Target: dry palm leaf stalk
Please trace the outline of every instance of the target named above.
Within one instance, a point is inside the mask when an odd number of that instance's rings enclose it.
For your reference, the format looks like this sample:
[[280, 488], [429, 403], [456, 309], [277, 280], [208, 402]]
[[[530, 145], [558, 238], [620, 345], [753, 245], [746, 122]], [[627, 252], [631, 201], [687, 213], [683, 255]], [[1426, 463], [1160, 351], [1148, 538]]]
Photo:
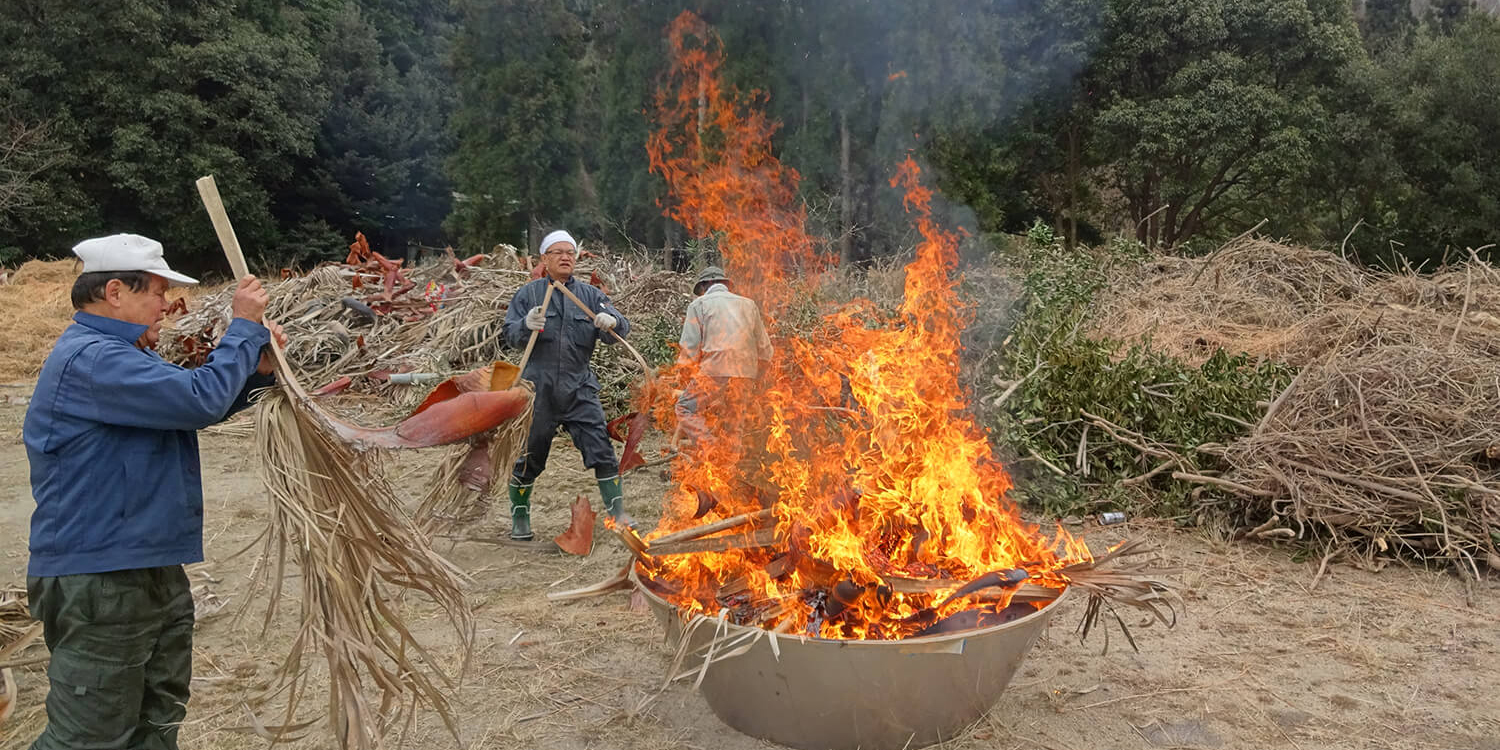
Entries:
[[33, 622], [28, 608], [26, 590], [17, 587], [0, 588], [0, 647], [4, 647], [14, 642], [31, 627]]
[[31, 620], [24, 590], [7, 588], [0, 591], [0, 726], [4, 725], [16, 708], [18, 694], [11, 667], [16, 657], [42, 635], [42, 623]]
[[[355, 448], [437, 445], [477, 434], [472, 417], [494, 415], [482, 407], [503, 398], [510, 417], [518, 411], [514, 393], [460, 393], [439, 404], [426, 404], [395, 429], [368, 430], [337, 422], [310, 399], [275, 341], [279, 387], [264, 393], [259, 405], [256, 434], [271, 504], [271, 519], [263, 556], [252, 576], [256, 588], [267, 584], [271, 593], [263, 627], [269, 630], [278, 608], [289, 557], [301, 570], [301, 624], [281, 670], [278, 693], [285, 692], [284, 723], [271, 729], [253, 718], [262, 735], [278, 741], [308, 724], [294, 722], [309, 675], [303, 661], [309, 649], [323, 652], [329, 681], [329, 720], [342, 748], [380, 748], [384, 734], [419, 705], [436, 711], [457, 740], [457, 728], [446, 693], [456, 682], [412, 634], [399, 605], [405, 591], [422, 593], [443, 609], [455, 629], [466, 664], [473, 637], [471, 614], [460, 587], [460, 572], [431, 549], [423, 530], [401, 509], [394, 490], [384, 479], [374, 458]], [[212, 178], [204, 177], [197, 184], [235, 275], [242, 278], [248, 271]]]
[[[416, 519], [430, 538], [449, 530], [478, 522], [486, 516], [492, 503], [497, 478], [508, 476], [508, 472], [524, 450], [532, 419], [532, 408], [529, 401], [524, 413], [503, 423], [496, 429], [471, 439], [471, 443], [450, 446], [439, 463], [429, 488], [415, 514]], [[516, 377], [517, 387], [532, 393], [532, 384]]]
[[[282, 388], [264, 396], [257, 414], [257, 435], [272, 503], [271, 526], [260, 576], [269, 576], [269, 603], [264, 624], [268, 630], [276, 613], [289, 555], [302, 571], [302, 624], [280, 673], [288, 690], [285, 726], [293, 722], [307, 674], [302, 662], [308, 649], [321, 649], [327, 660], [330, 695], [329, 715], [343, 748], [379, 747], [380, 738], [409, 702], [436, 710], [456, 738], [457, 730], [445, 691], [456, 685], [408, 629], [398, 606], [400, 591], [417, 591], [443, 608], [460, 639], [466, 660], [473, 633], [471, 614], [459, 585], [460, 572], [431, 549], [421, 528], [400, 510], [393, 491], [368, 456], [362, 456], [318, 422], [318, 418]], [[362, 688], [372, 684], [382, 696], [374, 705]]]

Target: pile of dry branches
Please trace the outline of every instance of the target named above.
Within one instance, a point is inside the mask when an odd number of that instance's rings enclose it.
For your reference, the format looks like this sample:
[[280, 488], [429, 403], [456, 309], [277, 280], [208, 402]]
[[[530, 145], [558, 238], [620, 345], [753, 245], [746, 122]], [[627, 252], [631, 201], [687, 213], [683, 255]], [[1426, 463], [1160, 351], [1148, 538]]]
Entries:
[[1500, 360], [1461, 349], [1407, 345], [1354, 347], [1304, 371], [1260, 428], [1228, 448], [1229, 478], [1258, 490], [1265, 509], [1298, 527], [1340, 541], [1354, 541], [1369, 554], [1393, 549], [1455, 560], [1477, 573], [1476, 559], [1500, 568], [1496, 547], [1500, 531], [1500, 424]]
[[[272, 300], [267, 315], [283, 324], [288, 334], [287, 358], [301, 380], [314, 389], [348, 379], [343, 393], [377, 396], [361, 410], [391, 416], [412, 406], [424, 389], [389, 384], [389, 374], [406, 372], [446, 374], [468, 371], [503, 357], [503, 324], [510, 299], [533, 275], [519, 268], [512, 247], [498, 246], [496, 254], [470, 264], [445, 256], [404, 271], [411, 288], [396, 298], [400, 306], [382, 306], [380, 292], [370, 293], [378, 280], [354, 263], [324, 264], [305, 274], [265, 282]], [[604, 287], [637, 330], [656, 328], [679, 330], [691, 280], [680, 274], [649, 269], [634, 259], [589, 254], [580, 260], [576, 277]], [[229, 324], [232, 284], [190, 302], [190, 309], [167, 325], [157, 349], [166, 359], [188, 366], [197, 365]], [[593, 365], [603, 387], [624, 386], [639, 376], [639, 370], [614, 347], [598, 347]], [[359, 408], [348, 402], [334, 407], [345, 412]]]
[[1204, 259], [1158, 258], [1147, 264], [1143, 277], [1117, 284], [1094, 319], [1108, 323], [1112, 335], [1134, 339], [1192, 362], [1219, 348], [1281, 359], [1302, 368], [1300, 375], [1269, 407], [1265, 419], [1223, 452], [1229, 471], [1213, 485], [1241, 496], [1258, 517], [1270, 516], [1263, 528], [1285, 524], [1300, 538], [1321, 537], [1371, 557], [1391, 550], [1456, 561], [1477, 573], [1476, 560], [1500, 568], [1500, 410], [1500, 272], [1471, 254], [1467, 262], [1429, 275], [1370, 273], [1329, 252], [1295, 248], [1259, 240], [1242, 240]]

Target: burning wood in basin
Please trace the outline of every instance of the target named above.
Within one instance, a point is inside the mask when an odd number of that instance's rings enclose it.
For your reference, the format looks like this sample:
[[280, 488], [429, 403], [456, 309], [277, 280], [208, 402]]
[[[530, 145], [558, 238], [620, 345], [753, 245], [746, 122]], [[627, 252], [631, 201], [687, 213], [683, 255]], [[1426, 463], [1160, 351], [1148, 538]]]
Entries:
[[656, 97], [657, 130], [647, 142], [653, 168], [669, 185], [668, 213], [695, 237], [713, 237], [733, 291], [758, 303], [773, 344], [769, 359], [761, 346], [755, 375], [725, 376], [684, 355], [640, 401], [666, 435], [680, 429], [673, 388], [695, 400], [693, 439], [674, 460], [660, 528], [641, 538], [633, 529], [615, 529], [634, 556], [629, 567], [601, 585], [550, 597], [563, 600], [636, 583], [679, 646], [667, 680], [692, 677], [718, 716], [741, 731], [800, 748], [913, 748], [943, 738], [991, 707], [1061, 599], [1079, 588], [1090, 593], [1086, 629], [1115, 601], [1139, 606], [1170, 623], [1165, 584], [1136, 570], [1102, 571], [1097, 565], [1144, 551], [1139, 545], [1123, 544], [1096, 559], [1087, 546], [1058, 526], [1052, 533], [1024, 520], [1007, 496], [1012, 480], [993, 455], [987, 435], [969, 411], [959, 379], [960, 335], [970, 315], [956, 293], [960, 235], [933, 221], [930, 193], [914, 160], [908, 157], [892, 177], [920, 238], [905, 269], [904, 297], [894, 309], [864, 298], [835, 303], [843, 277], [824, 273], [833, 261], [805, 231], [795, 171], [782, 167], [770, 145], [775, 122], [718, 78], [724, 55], [718, 37], [695, 14], [683, 13], [667, 30], [671, 64]]

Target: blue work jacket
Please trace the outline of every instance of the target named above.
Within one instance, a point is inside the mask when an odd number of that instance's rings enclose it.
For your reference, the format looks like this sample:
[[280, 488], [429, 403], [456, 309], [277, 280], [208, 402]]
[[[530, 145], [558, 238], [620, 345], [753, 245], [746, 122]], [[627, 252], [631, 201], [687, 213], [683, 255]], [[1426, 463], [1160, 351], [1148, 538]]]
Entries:
[[202, 560], [202, 488], [196, 431], [219, 422], [248, 405], [250, 390], [274, 383], [273, 377], [256, 375], [261, 348], [270, 341], [269, 330], [257, 323], [235, 318], [203, 366], [187, 370], [133, 345], [147, 327], [80, 311], [58, 340], [44, 364], [24, 421], [23, 432], [36, 508], [31, 518], [29, 576], [59, 576], [184, 564]]

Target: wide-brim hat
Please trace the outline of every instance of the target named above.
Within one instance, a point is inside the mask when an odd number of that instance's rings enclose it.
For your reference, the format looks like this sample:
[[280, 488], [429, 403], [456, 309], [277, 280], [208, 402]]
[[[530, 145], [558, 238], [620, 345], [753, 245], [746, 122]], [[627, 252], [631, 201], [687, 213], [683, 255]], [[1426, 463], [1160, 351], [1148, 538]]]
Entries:
[[701, 294], [704, 287], [713, 283], [728, 282], [729, 278], [722, 269], [716, 266], [709, 266], [702, 271], [698, 276], [693, 287], [695, 294]]

